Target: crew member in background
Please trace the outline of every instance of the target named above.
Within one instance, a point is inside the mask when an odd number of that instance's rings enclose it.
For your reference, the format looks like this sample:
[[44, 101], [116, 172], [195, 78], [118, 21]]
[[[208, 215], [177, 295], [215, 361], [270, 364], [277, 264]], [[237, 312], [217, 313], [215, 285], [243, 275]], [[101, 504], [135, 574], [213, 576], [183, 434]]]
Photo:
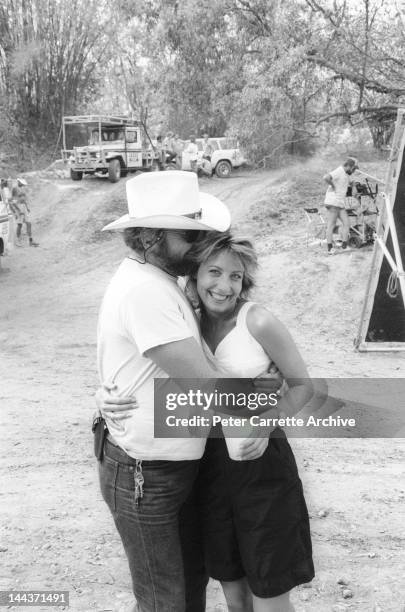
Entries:
[[1, 198], [4, 204], [7, 206], [11, 196], [11, 194], [7, 179], [1, 179], [0, 188], [0, 192]]
[[176, 154], [174, 150], [173, 132], [169, 131], [163, 142], [163, 150], [165, 154], [165, 164], [169, 164], [176, 158]]
[[10, 207], [16, 218], [17, 223], [16, 236], [16, 242], [17, 246], [22, 246], [21, 235], [23, 223], [25, 224], [30, 246], [35, 247], [40, 245], [32, 239], [32, 228], [30, 214], [30, 210], [27, 199], [25, 188], [27, 186], [27, 182], [23, 179], [17, 178], [17, 186], [13, 187], [11, 196]]
[[7, 250], [9, 251], [13, 250], [14, 246], [16, 228], [15, 225], [15, 216], [12, 210], [11, 205], [11, 191], [12, 181], [9, 177], [9, 179], [1, 179], [1, 187], [0, 185], [1, 196], [5, 210], [8, 215], [9, 224], [8, 239]]
[[6, 186], [7, 182], [5, 179], [1, 179], [0, 186], [0, 216], [4, 216], [4, 215], [8, 214], [8, 198], [4, 194], [5, 184]]
[[207, 176], [212, 177], [212, 167], [211, 160], [214, 149], [212, 145], [209, 140], [209, 136], [207, 132], [203, 136], [202, 150], [201, 171]]
[[207, 159], [210, 163], [213, 151], [213, 147], [209, 140], [209, 136], [206, 132], [203, 136], [203, 141], [202, 145], [203, 153], [203, 159]]
[[165, 154], [163, 148], [162, 138], [159, 134], [156, 138], [155, 150], [156, 152], [159, 167], [162, 171], [164, 169], [165, 159]]
[[343, 165], [324, 175], [323, 179], [328, 185], [324, 202], [328, 215], [326, 235], [327, 243], [327, 252], [331, 255], [336, 253], [333, 243], [333, 232], [338, 218], [342, 224], [342, 249], [346, 249], [350, 226], [347, 212], [345, 208], [345, 200], [348, 187], [351, 182], [350, 176], [358, 169], [358, 164], [356, 159], [352, 157], [348, 157]]
[[190, 165], [193, 172], [197, 173], [198, 148], [197, 144], [196, 143], [196, 138], [193, 134], [191, 137], [190, 135], [190, 142], [187, 147], [186, 150], [189, 156]]
[[181, 170], [182, 168], [182, 155], [184, 148], [184, 143], [180, 138], [178, 134], [177, 133], [174, 137], [173, 142], [173, 151], [176, 155], [176, 164], [178, 169]]

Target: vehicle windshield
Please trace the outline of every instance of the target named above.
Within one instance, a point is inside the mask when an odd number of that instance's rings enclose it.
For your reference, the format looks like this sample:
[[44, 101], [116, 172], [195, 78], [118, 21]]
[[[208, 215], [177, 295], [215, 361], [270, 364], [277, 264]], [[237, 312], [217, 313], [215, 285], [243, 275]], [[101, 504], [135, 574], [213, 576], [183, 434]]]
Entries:
[[[212, 148], [212, 150], [218, 150], [219, 148], [219, 146], [217, 140], [219, 139], [209, 138], [208, 141]], [[198, 139], [197, 138], [196, 143], [198, 146], [199, 151], [202, 151], [204, 147], [204, 139]]]
[[[212, 137], [214, 138], [209, 138], [209, 143], [214, 151], [219, 149], [223, 150], [228, 149], [234, 149], [238, 148], [238, 143], [236, 137], [220, 137], [216, 138]], [[204, 150], [203, 149], [203, 145], [204, 139], [197, 139], [197, 144], [200, 151]]]
[[123, 140], [124, 138], [124, 130], [115, 128], [102, 128], [101, 134], [102, 138], [102, 142], [109, 142]]
[[107, 142], [120, 141], [124, 140], [124, 130], [120, 128], [110, 128], [101, 126], [101, 141], [100, 139], [100, 133], [98, 128], [92, 130], [90, 134], [89, 141], [89, 145], [99, 145], [101, 143]]
[[97, 122], [86, 123], [81, 123], [66, 124], [65, 129], [66, 149], [70, 150], [75, 147], [92, 146], [96, 146], [105, 143], [117, 141], [123, 142], [125, 135], [125, 129], [121, 126], [105, 125], [101, 124], [101, 132]]
[[238, 148], [238, 143], [236, 138], [232, 137], [224, 137], [218, 139], [219, 145], [221, 149], [234, 149]]
[[92, 145], [98, 144], [100, 140], [100, 137], [98, 129], [96, 129], [91, 132], [89, 140], [89, 144]]

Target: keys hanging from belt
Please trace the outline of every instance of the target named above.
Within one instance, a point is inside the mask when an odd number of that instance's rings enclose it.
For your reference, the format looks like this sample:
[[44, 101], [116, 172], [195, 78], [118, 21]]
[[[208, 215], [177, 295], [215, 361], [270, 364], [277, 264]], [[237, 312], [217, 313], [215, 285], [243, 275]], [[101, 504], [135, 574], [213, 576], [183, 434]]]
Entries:
[[138, 508], [140, 500], [143, 498], [143, 490], [144, 478], [142, 470], [142, 460], [136, 460], [135, 473], [134, 472], [135, 492], [135, 504]]

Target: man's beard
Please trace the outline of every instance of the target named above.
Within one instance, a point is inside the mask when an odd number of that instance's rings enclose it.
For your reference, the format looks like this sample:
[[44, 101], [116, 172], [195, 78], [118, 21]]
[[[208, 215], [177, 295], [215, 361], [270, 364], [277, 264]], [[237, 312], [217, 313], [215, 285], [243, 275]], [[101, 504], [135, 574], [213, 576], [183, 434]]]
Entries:
[[175, 276], [184, 276], [190, 274], [195, 265], [190, 257], [188, 253], [181, 257], [169, 253], [165, 236], [159, 246], [159, 250], [158, 257], [162, 267], [167, 272]]

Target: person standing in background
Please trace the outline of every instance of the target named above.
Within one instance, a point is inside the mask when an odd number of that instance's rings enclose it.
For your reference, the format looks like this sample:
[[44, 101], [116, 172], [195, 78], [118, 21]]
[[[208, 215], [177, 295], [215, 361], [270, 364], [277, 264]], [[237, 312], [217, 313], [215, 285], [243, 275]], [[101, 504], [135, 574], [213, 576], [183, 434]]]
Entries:
[[167, 135], [163, 141], [163, 149], [165, 157], [165, 164], [169, 164], [176, 158], [176, 154], [174, 150], [174, 143], [173, 132], [169, 131]]
[[203, 149], [203, 159], [207, 159], [210, 163], [213, 151], [213, 147], [209, 140], [209, 136], [206, 132], [203, 136], [203, 141], [202, 145]]
[[25, 190], [27, 183], [24, 179], [18, 178], [16, 187], [14, 186], [12, 190], [10, 205], [17, 220], [16, 239], [16, 244], [22, 247], [21, 236], [23, 224], [25, 224], [30, 246], [35, 247], [40, 245], [32, 239], [32, 227], [30, 213], [31, 211], [28, 204], [27, 196]]
[[338, 218], [342, 224], [342, 249], [346, 249], [349, 232], [349, 221], [347, 212], [345, 208], [345, 199], [348, 187], [351, 182], [350, 177], [358, 167], [357, 159], [350, 157], [343, 164], [334, 170], [324, 175], [323, 180], [327, 183], [328, 187], [326, 193], [324, 203], [328, 213], [327, 227], [326, 231], [327, 247], [327, 252], [331, 255], [336, 253], [333, 243], [333, 232]]
[[184, 143], [180, 138], [178, 134], [177, 133], [174, 137], [173, 142], [173, 151], [176, 155], [176, 164], [178, 169], [181, 170], [182, 168], [182, 155], [184, 148]]
[[198, 148], [197, 144], [196, 143], [196, 138], [193, 134], [191, 137], [190, 135], [190, 142], [188, 145], [186, 150], [189, 156], [190, 165], [193, 172], [197, 173]]

